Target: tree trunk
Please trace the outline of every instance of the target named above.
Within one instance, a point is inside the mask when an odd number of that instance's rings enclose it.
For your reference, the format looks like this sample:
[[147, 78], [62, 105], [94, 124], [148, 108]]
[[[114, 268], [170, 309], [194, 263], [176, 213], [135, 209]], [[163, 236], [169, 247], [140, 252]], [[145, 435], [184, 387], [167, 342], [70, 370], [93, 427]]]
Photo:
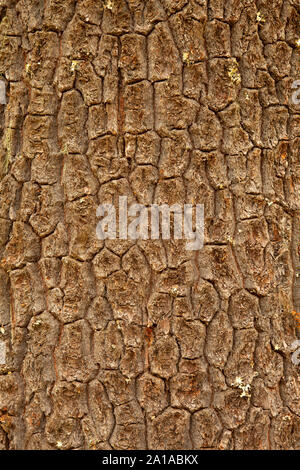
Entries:
[[[300, 172], [299, 158], [300, 108], [295, 81], [299, 78], [300, 0], [0, 0], [0, 77], [7, 94], [1, 105], [0, 259], [0, 449], [300, 449], [300, 387], [297, 343], [300, 281], [296, 276], [300, 266]], [[128, 204], [205, 204], [204, 248], [187, 251], [186, 240], [99, 239], [96, 233], [98, 204], [117, 203], [119, 196], [128, 196]]]

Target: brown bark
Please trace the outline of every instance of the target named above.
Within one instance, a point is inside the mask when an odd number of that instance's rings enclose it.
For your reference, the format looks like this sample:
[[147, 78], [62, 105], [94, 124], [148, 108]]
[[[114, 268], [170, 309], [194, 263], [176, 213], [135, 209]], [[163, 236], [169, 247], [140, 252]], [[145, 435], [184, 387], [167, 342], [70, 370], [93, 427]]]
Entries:
[[[0, 341], [5, 343], [7, 363], [0, 365], [0, 449], [300, 449], [300, 395], [299, 366], [292, 361], [292, 345], [299, 331], [293, 311], [300, 311], [299, 299], [300, 237], [300, 185], [299, 156], [300, 106], [291, 101], [293, 81], [300, 79], [300, 0], [0, 0], [0, 71], [7, 90], [7, 104], [1, 105], [0, 254]], [[99, 240], [96, 236], [96, 210], [99, 203], [114, 201], [118, 195], [127, 195], [130, 201], [144, 204], [205, 203], [205, 247], [198, 252], [186, 251], [184, 241]]]

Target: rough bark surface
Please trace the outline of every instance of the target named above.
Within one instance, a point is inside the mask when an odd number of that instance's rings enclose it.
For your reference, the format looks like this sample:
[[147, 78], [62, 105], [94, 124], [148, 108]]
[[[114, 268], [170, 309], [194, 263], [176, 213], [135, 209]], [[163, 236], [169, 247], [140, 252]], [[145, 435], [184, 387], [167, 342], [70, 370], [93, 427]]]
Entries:
[[[6, 344], [6, 364], [0, 365], [0, 449], [300, 449], [300, 368], [291, 361], [291, 346], [298, 336], [293, 310], [300, 309], [296, 277], [300, 264], [300, 163], [299, 159], [300, 107], [291, 102], [292, 83], [300, 77], [300, 0], [0, 0], [0, 70], [7, 89], [7, 105], [1, 105], [0, 254], [0, 340]], [[205, 245], [202, 251], [187, 252], [184, 241], [98, 240], [96, 236], [96, 209], [99, 203], [115, 201], [119, 194], [143, 204], [205, 203]]]

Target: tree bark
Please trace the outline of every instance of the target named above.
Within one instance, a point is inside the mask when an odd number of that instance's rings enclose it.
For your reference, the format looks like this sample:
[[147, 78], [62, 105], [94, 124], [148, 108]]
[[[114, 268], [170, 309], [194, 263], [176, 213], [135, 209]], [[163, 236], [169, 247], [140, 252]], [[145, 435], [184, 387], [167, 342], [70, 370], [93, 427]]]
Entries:
[[[300, 78], [300, 0], [0, 0], [0, 77], [6, 88], [6, 103], [1, 104], [0, 199], [0, 345], [3, 363], [0, 367], [0, 449], [300, 449], [300, 392], [299, 369], [294, 353], [298, 336], [300, 245], [300, 172], [299, 155], [300, 109], [293, 83]], [[130, 204], [205, 204], [205, 242], [202, 250], [186, 251], [185, 240], [99, 240], [96, 235], [98, 205], [115, 201], [125, 194]]]

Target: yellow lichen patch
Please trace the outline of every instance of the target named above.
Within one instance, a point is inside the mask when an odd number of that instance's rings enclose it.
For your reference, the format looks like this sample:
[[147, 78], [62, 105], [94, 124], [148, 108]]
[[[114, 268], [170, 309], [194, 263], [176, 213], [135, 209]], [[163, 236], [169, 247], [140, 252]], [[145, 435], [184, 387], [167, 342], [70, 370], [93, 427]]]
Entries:
[[241, 391], [240, 397], [244, 397], [249, 398], [251, 397], [251, 392], [250, 394], [251, 389], [251, 385], [249, 384], [245, 384], [243, 383], [243, 379], [240, 377], [236, 377], [235, 381], [233, 384], [232, 382], [232, 386], [239, 388]]
[[188, 66], [194, 64], [194, 61], [190, 59], [190, 55], [189, 52], [185, 51], [184, 53], [183, 51], [182, 58], [183, 64]]
[[231, 245], [235, 245], [235, 241], [230, 235], [229, 237], [228, 235], [227, 240]]
[[31, 65], [30, 63], [26, 63], [25, 66], [25, 71], [27, 75], [31, 76], [32, 72], [31, 69]]
[[107, 0], [107, 1], [103, 6], [104, 9], [113, 10], [114, 5], [112, 1], [113, 0]]
[[63, 156], [64, 155], [68, 155], [69, 153], [68, 146], [67, 142], [62, 149]]
[[285, 415], [283, 418], [284, 421], [291, 421], [291, 416], [289, 415]]
[[78, 64], [78, 61], [74, 60], [72, 60], [70, 70], [72, 71], [70, 72], [75, 72], [76, 69]]
[[37, 328], [41, 326], [42, 325], [42, 321], [39, 319], [35, 321], [32, 326], [34, 327], [32, 328]]
[[96, 447], [98, 443], [99, 445], [99, 441], [98, 440], [92, 441], [92, 439], [89, 443], [89, 447], [92, 449], [96, 450]]
[[238, 65], [235, 59], [234, 63], [231, 64], [228, 69], [228, 75], [233, 83], [236, 84], [240, 84], [241, 82], [241, 77], [238, 66]]
[[189, 63], [189, 56], [188, 52], [183, 52], [182, 57], [183, 62], [187, 64]]
[[266, 20], [263, 14], [259, 11], [258, 10], [256, 18], [258, 23], [265, 23]]

